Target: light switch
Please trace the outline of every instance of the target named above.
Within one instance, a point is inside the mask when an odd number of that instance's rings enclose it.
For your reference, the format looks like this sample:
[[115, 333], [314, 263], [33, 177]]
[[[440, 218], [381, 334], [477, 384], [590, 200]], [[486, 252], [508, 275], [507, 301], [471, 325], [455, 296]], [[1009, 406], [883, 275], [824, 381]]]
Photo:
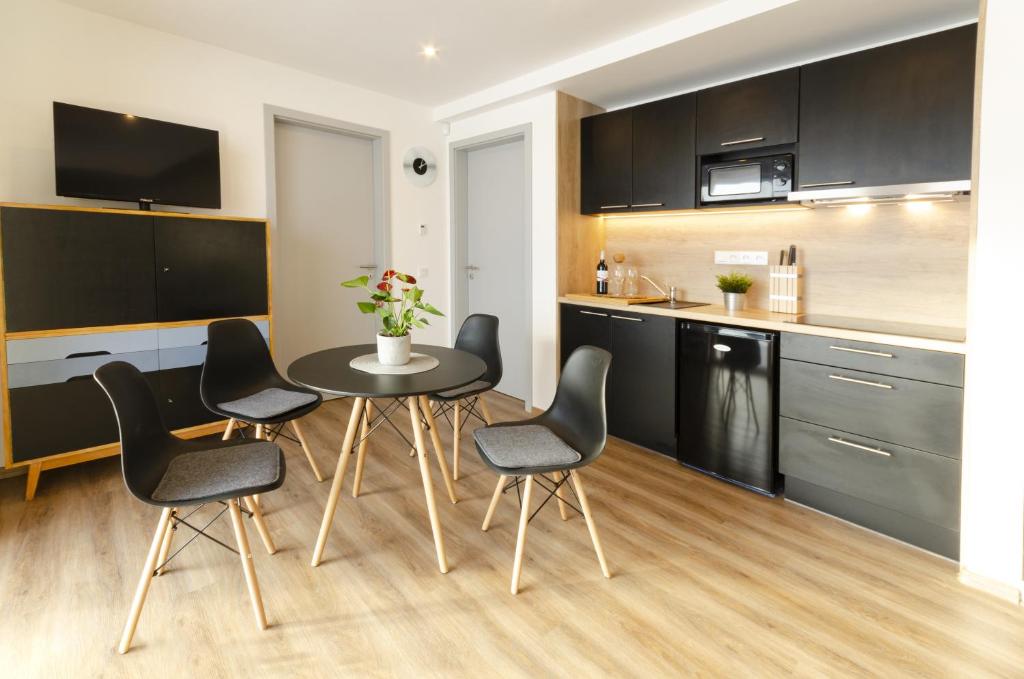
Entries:
[[768, 255], [767, 251], [716, 251], [714, 253], [714, 261], [716, 264], [737, 265], [768, 265]]

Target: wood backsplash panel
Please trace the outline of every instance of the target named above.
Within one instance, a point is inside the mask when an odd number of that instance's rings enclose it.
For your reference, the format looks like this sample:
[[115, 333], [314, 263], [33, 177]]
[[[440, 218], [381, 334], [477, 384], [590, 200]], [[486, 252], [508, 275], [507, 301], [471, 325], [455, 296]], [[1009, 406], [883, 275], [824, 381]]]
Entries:
[[[721, 295], [715, 286], [715, 275], [733, 270], [746, 273], [756, 280], [747, 304], [752, 307], [768, 309], [768, 266], [714, 265], [714, 250], [767, 250], [770, 263], [777, 263], [779, 250], [797, 244], [800, 265], [805, 269], [803, 292], [805, 312], [841, 315], [960, 327], [965, 325], [970, 204], [967, 200], [955, 203], [938, 203], [927, 206], [880, 205], [858, 211], [842, 208], [823, 208], [778, 212], [703, 215], [688, 213], [663, 217], [605, 219], [607, 254], [624, 253], [628, 263], [660, 282], [679, 287], [680, 295], [687, 300], [721, 303]], [[645, 283], [640, 292], [654, 291]]]
[[558, 271], [557, 290], [559, 295], [575, 292], [592, 292], [595, 284], [595, 273], [599, 252], [605, 239], [603, 219], [580, 214], [580, 121], [582, 117], [602, 112], [601, 108], [562, 92], [557, 92], [557, 174], [558, 178], [557, 195], [557, 222], [558, 226], [557, 245]]

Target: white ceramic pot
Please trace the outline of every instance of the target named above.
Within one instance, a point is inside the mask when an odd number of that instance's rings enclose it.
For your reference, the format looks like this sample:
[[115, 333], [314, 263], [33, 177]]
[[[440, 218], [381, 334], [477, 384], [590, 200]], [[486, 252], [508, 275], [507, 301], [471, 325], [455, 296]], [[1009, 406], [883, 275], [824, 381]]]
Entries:
[[411, 343], [411, 333], [400, 337], [388, 336], [377, 334], [377, 347], [378, 361], [383, 365], [394, 366], [405, 365], [410, 361]]
[[740, 311], [744, 309], [746, 305], [746, 293], [732, 293], [726, 292], [724, 294], [724, 306], [729, 311]]

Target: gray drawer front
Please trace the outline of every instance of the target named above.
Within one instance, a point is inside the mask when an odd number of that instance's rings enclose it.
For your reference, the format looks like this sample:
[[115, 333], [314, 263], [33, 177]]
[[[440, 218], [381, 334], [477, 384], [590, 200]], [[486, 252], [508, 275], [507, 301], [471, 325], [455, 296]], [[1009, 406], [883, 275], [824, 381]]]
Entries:
[[159, 364], [160, 370], [166, 370], [178, 368], [204, 365], [206, 354], [206, 345], [188, 346], [163, 349], [159, 349]]
[[158, 345], [157, 330], [141, 330], [137, 331], [114, 332], [47, 337], [30, 339], [12, 340], [7, 343], [8, 364], [15, 364], [64, 359], [72, 355], [104, 351], [110, 354], [120, 354], [156, 350]]
[[782, 333], [780, 357], [869, 372], [962, 387], [964, 378], [964, 355], [955, 354], [881, 344], [791, 333]]
[[[158, 330], [158, 347], [162, 349], [201, 345], [206, 343], [208, 335], [207, 326], [201, 325], [199, 326], [189, 326], [174, 328], [162, 328]], [[265, 320], [254, 321], [264, 338], [269, 340], [269, 321]]]
[[781, 362], [780, 415], [835, 429], [954, 458], [960, 458], [962, 431], [963, 390], [954, 387], [784, 359]]
[[[780, 471], [788, 477], [793, 477], [954, 530], [959, 527], [960, 463], [956, 460], [846, 433], [782, 417], [780, 421]], [[829, 438], [886, 452], [889, 456], [837, 442]]]
[[68, 359], [15, 364], [8, 367], [9, 388], [17, 388], [66, 382], [74, 378], [91, 378], [92, 373], [101, 366], [114, 361], [123, 361], [133, 364], [143, 372], [154, 372], [158, 370], [158, 358], [157, 351], [144, 351], [112, 355], [102, 355]]

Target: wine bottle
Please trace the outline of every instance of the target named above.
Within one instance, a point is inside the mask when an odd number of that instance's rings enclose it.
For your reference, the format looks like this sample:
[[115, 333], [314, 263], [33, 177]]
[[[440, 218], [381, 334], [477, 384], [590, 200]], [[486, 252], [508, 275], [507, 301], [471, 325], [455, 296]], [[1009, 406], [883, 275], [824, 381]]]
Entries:
[[608, 294], [608, 268], [605, 262], [605, 254], [603, 250], [600, 253], [600, 260], [597, 266], [596, 275], [596, 293], [599, 295], [604, 295]]

